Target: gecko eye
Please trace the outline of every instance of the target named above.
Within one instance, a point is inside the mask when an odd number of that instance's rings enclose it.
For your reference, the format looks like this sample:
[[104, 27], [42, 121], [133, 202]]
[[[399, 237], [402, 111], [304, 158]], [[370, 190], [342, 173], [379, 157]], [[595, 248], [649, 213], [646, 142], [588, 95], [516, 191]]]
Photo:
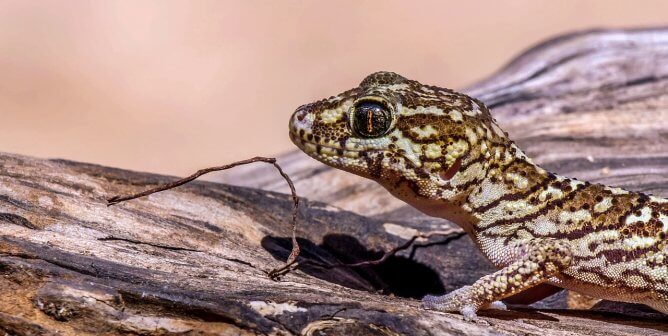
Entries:
[[356, 104], [353, 109], [352, 128], [360, 136], [367, 138], [379, 137], [386, 133], [390, 129], [391, 123], [391, 114], [387, 107], [378, 102], [372, 101], [363, 101]]

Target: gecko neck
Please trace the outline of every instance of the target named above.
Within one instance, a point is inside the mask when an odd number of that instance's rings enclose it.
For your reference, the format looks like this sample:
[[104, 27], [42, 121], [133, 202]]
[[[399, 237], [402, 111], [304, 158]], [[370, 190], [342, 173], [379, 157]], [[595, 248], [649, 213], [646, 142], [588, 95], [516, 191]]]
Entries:
[[530, 239], [536, 237], [566, 237], [577, 240], [590, 234], [596, 235], [600, 232], [611, 237], [623, 236], [642, 246], [663, 242], [668, 231], [668, 200], [643, 194], [572, 179], [551, 173], [538, 166], [511, 142], [489, 142], [484, 146], [475, 147], [484, 149], [469, 153], [458, 172], [451, 180], [452, 188], [439, 193], [416, 193], [402, 184], [404, 190], [388, 188], [394, 195], [428, 215], [446, 219], [460, 225], [479, 245], [481, 239], [489, 241], [500, 239], [506, 242], [510, 239]]
[[[534, 164], [521, 150], [511, 143], [487, 143], [483, 148], [470, 154], [462, 166], [459, 174], [452, 179], [452, 183], [456, 188], [454, 195], [447, 198], [416, 197], [403, 200], [419, 210], [431, 216], [447, 219], [457, 224], [474, 237], [484, 228], [487, 218], [514, 218], [528, 208], [526, 203], [535, 204], [547, 201], [557, 193], [557, 188], [567, 190], [583, 183], [553, 174]], [[397, 197], [401, 193], [394, 193]]]
[[[605, 234], [624, 237], [645, 249], [663, 248], [668, 228], [668, 200], [636, 192], [585, 182], [551, 173], [536, 165], [519, 150], [509, 151], [510, 159], [496, 160], [492, 156], [486, 171], [470, 181], [471, 187], [457, 197], [443, 201], [439, 206], [431, 201], [417, 207], [426, 213], [453, 221], [464, 229], [479, 243], [482, 236], [486, 240], [530, 239], [538, 237], [567, 237], [572, 240], [580, 239], [588, 235]], [[596, 241], [595, 237], [588, 240]]]

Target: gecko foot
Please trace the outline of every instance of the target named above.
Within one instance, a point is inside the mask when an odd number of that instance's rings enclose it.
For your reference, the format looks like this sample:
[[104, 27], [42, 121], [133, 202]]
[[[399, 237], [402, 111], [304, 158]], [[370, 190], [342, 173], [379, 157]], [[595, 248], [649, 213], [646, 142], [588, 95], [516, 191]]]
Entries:
[[422, 300], [423, 307], [427, 309], [448, 312], [458, 312], [463, 316], [466, 321], [479, 321], [476, 312], [480, 306], [475, 303], [471, 294], [471, 286], [465, 286], [442, 296], [435, 296], [427, 295]]

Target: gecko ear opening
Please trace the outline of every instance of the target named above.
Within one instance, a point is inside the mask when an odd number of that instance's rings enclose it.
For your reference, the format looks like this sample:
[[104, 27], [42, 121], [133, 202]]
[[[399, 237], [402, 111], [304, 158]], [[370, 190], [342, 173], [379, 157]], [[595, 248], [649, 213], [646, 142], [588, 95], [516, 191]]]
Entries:
[[456, 160], [451, 166], [446, 169], [439, 172], [439, 177], [444, 180], [448, 181], [458, 172], [461, 167], [462, 160], [461, 157], [456, 159]]

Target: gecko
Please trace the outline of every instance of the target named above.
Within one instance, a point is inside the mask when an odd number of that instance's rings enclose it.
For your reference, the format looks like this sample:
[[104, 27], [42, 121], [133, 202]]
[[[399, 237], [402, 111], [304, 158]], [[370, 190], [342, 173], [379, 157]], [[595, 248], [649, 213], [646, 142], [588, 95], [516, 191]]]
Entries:
[[447, 312], [459, 312], [466, 320], [476, 320], [478, 310], [504, 307], [500, 300], [547, 285], [570, 290], [601, 299], [644, 304], [668, 315], [668, 199], [565, 177], [548, 171], [539, 166], [520, 149], [499, 126], [484, 103], [477, 99], [450, 89], [420, 83], [392, 72], [383, 72], [370, 74], [357, 87], [331, 97], [298, 107], [289, 120], [289, 134], [293, 143], [311, 157], [329, 166], [376, 181], [394, 196], [430, 216], [446, 219], [459, 225], [498, 270], [477, 280], [473, 283], [441, 296], [426, 295], [422, 300], [423, 308]]

